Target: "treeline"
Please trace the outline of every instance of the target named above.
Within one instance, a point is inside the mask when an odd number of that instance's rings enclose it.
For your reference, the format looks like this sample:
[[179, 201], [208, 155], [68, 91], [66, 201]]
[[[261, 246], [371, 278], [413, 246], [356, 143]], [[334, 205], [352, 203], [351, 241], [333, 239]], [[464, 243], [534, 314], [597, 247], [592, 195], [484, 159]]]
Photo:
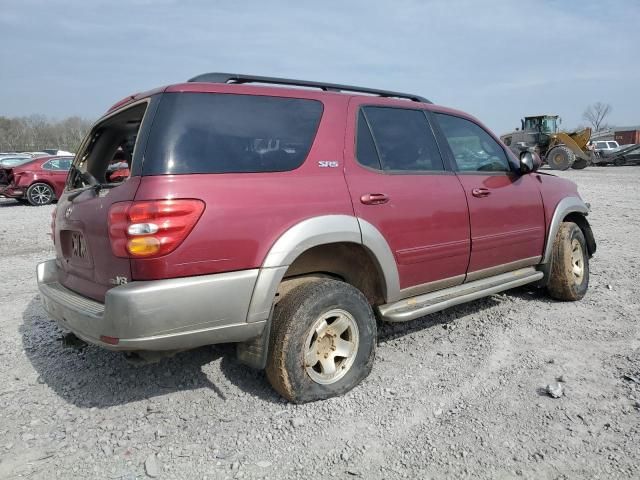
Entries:
[[34, 115], [27, 117], [15, 117], [11, 118], [0, 116], [0, 152], [11, 152], [38, 151], [45, 148], [53, 148], [75, 152], [83, 138], [92, 125], [91, 121], [78, 117], [71, 117], [60, 120], [55, 120], [39, 115]]

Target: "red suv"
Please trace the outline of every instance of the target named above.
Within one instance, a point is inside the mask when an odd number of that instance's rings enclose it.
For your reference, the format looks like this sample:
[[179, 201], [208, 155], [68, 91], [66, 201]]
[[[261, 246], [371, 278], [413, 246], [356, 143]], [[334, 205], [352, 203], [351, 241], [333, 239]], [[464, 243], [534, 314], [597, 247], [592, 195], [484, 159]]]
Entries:
[[0, 167], [0, 197], [14, 198], [19, 201], [36, 206], [46, 205], [55, 201], [63, 192], [67, 175], [72, 163], [73, 157], [63, 156], [47, 156], [12, 166]]
[[[528, 283], [545, 286], [554, 299], [578, 300], [587, 292], [590, 257], [597, 248], [587, 219], [588, 209], [572, 182], [536, 171], [540, 160], [527, 153], [520, 161], [482, 123], [467, 114], [436, 105], [416, 95], [333, 84], [226, 74], [203, 74], [183, 83], [133, 95], [114, 105], [94, 126], [78, 152], [52, 220], [57, 258], [38, 265], [37, 276], [45, 307], [61, 326], [87, 341], [114, 350], [181, 350], [209, 344], [236, 342], [238, 358], [252, 367], [263, 368], [276, 391], [295, 403], [322, 399], [348, 392], [370, 373], [376, 345], [376, 320], [400, 322]], [[122, 172], [112, 179], [114, 167]]]

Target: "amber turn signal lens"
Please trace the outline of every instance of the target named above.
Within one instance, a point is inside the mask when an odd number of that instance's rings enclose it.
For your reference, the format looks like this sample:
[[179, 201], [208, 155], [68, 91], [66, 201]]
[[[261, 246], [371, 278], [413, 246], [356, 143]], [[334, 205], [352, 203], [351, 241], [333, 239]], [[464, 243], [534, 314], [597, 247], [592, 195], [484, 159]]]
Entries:
[[154, 237], [149, 236], [143, 237], [131, 238], [127, 243], [127, 249], [130, 254], [136, 256], [147, 256], [156, 254], [160, 249], [160, 241]]

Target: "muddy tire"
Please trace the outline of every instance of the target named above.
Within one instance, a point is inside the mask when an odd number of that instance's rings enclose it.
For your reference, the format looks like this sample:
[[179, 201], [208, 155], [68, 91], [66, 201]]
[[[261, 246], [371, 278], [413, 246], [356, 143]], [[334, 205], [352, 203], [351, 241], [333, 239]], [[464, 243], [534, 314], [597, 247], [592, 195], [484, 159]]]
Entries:
[[299, 285], [286, 294], [274, 308], [266, 370], [267, 377], [275, 390], [287, 400], [297, 403], [302, 403], [325, 399], [343, 394], [351, 390], [369, 375], [374, 361], [377, 333], [375, 316], [369, 303], [361, 292], [349, 284], [331, 279], [316, 279]]
[[554, 299], [565, 301], [574, 301], [582, 299], [588, 289], [589, 277], [589, 258], [585, 238], [582, 231], [575, 223], [563, 221], [554, 241], [552, 263], [548, 286], [549, 293]]
[[33, 206], [41, 206], [51, 204], [55, 199], [55, 194], [51, 186], [45, 183], [39, 183], [41, 182], [32, 184], [28, 189], [26, 193], [26, 197], [29, 203]]
[[564, 146], [557, 146], [547, 153], [546, 158], [547, 163], [552, 169], [557, 170], [566, 170], [572, 166], [575, 161], [575, 154], [568, 148]]

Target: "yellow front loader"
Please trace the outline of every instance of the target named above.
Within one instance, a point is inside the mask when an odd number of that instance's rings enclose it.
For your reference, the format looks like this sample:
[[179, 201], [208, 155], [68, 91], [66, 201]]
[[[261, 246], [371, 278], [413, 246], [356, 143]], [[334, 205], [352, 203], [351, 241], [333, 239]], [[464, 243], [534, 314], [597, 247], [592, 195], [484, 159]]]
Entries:
[[565, 170], [569, 168], [582, 169], [591, 164], [593, 153], [587, 148], [591, 135], [591, 129], [587, 128], [569, 133], [559, 131], [558, 126], [560, 122], [558, 115], [540, 115], [525, 117], [521, 122], [523, 127], [501, 137], [503, 141], [516, 155], [520, 156], [526, 151], [536, 151], [552, 169]]

